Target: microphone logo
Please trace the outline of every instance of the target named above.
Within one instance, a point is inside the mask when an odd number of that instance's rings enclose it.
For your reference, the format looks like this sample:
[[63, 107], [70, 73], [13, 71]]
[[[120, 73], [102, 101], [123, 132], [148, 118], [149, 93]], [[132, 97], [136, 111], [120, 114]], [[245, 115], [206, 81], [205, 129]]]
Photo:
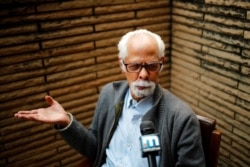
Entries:
[[149, 134], [147, 135], [143, 135], [140, 137], [140, 141], [143, 154], [150, 152], [157, 152], [161, 150], [160, 145], [160, 138], [158, 134]]

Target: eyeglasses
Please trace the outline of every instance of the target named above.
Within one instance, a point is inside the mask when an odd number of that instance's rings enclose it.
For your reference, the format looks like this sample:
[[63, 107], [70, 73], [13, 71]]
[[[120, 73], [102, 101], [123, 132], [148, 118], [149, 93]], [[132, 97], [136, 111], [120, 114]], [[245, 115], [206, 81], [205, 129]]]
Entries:
[[145, 68], [147, 71], [152, 72], [159, 72], [161, 68], [162, 64], [163, 63], [158, 62], [154, 62], [146, 64], [129, 63], [127, 65], [123, 60], [123, 64], [125, 65], [127, 72], [133, 73], [137, 73], [141, 71], [142, 68]]

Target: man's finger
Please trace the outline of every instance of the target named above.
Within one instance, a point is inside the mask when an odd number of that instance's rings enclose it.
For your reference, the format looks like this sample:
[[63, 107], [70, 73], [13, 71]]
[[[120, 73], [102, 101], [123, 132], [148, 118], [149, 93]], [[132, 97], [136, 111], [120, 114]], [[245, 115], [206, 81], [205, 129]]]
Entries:
[[45, 97], [46, 102], [50, 105], [52, 105], [56, 102], [55, 101], [51, 96], [47, 95]]

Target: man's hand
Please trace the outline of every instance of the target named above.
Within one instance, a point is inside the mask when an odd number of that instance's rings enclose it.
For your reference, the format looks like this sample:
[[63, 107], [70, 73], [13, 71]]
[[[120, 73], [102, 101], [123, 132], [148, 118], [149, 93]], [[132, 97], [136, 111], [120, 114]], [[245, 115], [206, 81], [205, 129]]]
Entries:
[[61, 105], [50, 96], [45, 96], [45, 98], [46, 102], [51, 106], [47, 108], [41, 108], [28, 111], [18, 111], [14, 116], [18, 118], [23, 119], [35, 121], [44, 123], [53, 124], [57, 124], [63, 126], [61, 127], [65, 127], [70, 123], [70, 119], [67, 113]]

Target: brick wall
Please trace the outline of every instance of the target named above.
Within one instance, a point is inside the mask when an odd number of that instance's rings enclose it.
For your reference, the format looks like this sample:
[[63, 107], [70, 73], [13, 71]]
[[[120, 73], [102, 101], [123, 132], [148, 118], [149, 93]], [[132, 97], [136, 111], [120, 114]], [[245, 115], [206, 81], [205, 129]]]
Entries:
[[[116, 45], [121, 36], [127, 32], [139, 28], [146, 28], [161, 35], [166, 43], [167, 49], [166, 57], [169, 58], [170, 38], [170, 6], [168, 0], [136, 0], [100, 0], [96, 1], [88, 0], [83, 1], [49, 0], [39, 1], [35, 0], [0, 1], [0, 116], [0, 166], [13, 167], [13, 166], [40, 167], [59, 166], [70, 167], [84, 158], [68, 146], [50, 125], [44, 125], [37, 123], [23, 121], [13, 118], [13, 114], [19, 110], [43, 107], [47, 106], [43, 99], [46, 94], [50, 94], [64, 106], [66, 110], [70, 112], [86, 126], [90, 124], [100, 89], [105, 83], [116, 80], [125, 79], [118, 66]], [[168, 58], [164, 68], [159, 79], [163, 87], [170, 88], [170, 63]]]
[[172, 20], [172, 39], [171, 61], [171, 91], [189, 103], [196, 113], [208, 116], [217, 119], [217, 126], [222, 132], [222, 140], [219, 159], [219, 166], [247, 167], [250, 163], [250, 154], [249, 150], [250, 146], [250, 120], [249, 122], [250, 110], [250, 3], [246, 0], [198, 0], [194, 1], [178, 0], [173, 1]]
[[[116, 45], [121, 35], [136, 28], [146, 28], [160, 34], [166, 43], [167, 49], [166, 58], [171, 54], [171, 79], [170, 75], [170, 59], [166, 62], [164, 70], [161, 74], [160, 79], [161, 84], [189, 103], [196, 113], [216, 118], [218, 127], [223, 132], [219, 161], [219, 166], [249, 166], [249, 144], [250, 76], [250, 6], [247, 0], [205, 0], [176, 0], [172, 2], [172, 18], [170, 14], [170, 0], [93, 0], [80, 1], [50, 0], [39, 1], [35, 0], [0, 1], [0, 131], [0, 166], [47, 166], [71, 166], [84, 158], [66, 144], [50, 125], [21, 121], [12, 117], [17, 110], [38, 108], [46, 106], [43, 99], [46, 94], [50, 94], [58, 100], [71, 113], [87, 127], [91, 121], [97, 98], [101, 88], [105, 83], [115, 80], [124, 79], [118, 66]], [[170, 30], [172, 26], [172, 35]]]

